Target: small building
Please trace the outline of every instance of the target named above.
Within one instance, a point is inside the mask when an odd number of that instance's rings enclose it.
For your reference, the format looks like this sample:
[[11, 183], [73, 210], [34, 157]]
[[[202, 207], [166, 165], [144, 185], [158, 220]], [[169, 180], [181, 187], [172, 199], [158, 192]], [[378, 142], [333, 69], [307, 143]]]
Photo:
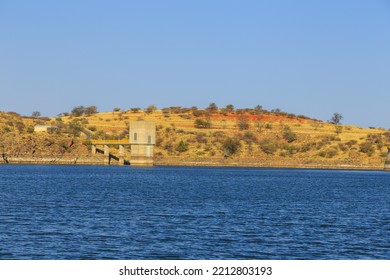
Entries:
[[34, 128], [34, 132], [43, 132], [52, 133], [57, 131], [58, 129], [58, 127], [56, 126], [40, 125], [35, 125]]
[[156, 139], [156, 126], [154, 122], [146, 121], [134, 121], [130, 122], [129, 133], [129, 142], [131, 145], [131, 165], [146, 165], [153, 164], [154, 147]]

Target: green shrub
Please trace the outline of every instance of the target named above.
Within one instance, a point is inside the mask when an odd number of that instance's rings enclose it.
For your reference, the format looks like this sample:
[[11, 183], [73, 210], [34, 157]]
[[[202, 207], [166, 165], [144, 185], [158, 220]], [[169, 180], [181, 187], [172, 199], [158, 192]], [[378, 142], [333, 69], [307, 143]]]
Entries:
[[188, 144], [182, 140], [181, 140], [178, 145], [177, 144], [176, 151], [177, 151], [181, 153], [187, 151], [188, 149]]

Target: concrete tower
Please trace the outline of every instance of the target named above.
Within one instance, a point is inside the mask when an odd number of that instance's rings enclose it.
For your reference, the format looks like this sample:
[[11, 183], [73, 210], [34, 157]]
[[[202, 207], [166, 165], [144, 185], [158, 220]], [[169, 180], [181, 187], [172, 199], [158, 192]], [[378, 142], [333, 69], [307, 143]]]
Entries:
[[385, 162], [384, 168], [385, 170], [389, 170], [390, 172], [390, 145], [388, 148], [388, 152]]
[[130, 165], [141, 165], [143, 166], [148, 165], [153, 165], [153, 160], [155, 140], [156, 131], [156, 127], [154, 122], [146, 121], [134, 121], [130, 122], [129, 133], [129, 142], [131, 146], [131, 156]]

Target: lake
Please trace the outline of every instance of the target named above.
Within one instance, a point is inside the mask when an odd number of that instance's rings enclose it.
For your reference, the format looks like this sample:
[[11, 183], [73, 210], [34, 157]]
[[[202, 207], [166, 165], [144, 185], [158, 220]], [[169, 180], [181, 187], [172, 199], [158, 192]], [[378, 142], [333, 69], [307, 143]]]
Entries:
[[390, 172], [372, 171], [230, 168], [184, 167], [162, 167], [142, 168], [110, 166], [9, 165], [0, 165], [0, 259], [217, 259], [390, 259]]

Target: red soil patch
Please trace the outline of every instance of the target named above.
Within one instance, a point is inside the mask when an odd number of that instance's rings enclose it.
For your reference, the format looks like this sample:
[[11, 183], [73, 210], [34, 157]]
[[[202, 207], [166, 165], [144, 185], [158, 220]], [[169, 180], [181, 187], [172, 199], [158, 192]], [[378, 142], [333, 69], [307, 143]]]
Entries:
[[[298, 118], [288, 118], [290, 117], [272, 115], [268, 114], [270, 115], [255, 116], [257, 115], [245, 115], [248, 120], [252, 122], [261, 121], [259, 120], [266, 122], [298, 122], [300, 123], [308, 121], [306, 119]], [[215, 114], [211, 115], [211, 120], [221, 120], [236, 121], [239, 119], [240, 115], [232, 114], [223, 115], [221, 114]]]

